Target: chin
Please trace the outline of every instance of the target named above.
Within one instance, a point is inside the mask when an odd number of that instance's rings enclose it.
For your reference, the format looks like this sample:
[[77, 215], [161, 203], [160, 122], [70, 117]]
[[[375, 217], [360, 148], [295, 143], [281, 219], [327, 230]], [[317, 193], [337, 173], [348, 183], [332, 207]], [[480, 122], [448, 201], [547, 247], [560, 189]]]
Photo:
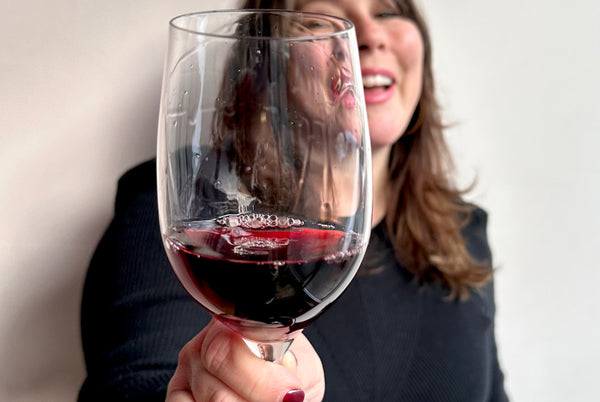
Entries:
[[401, 137], [406, 130], [408, 123], [404, 124], [388, 124], [384, 121], [381, 121], [376, 124], [369, 124], [369, 128], [371, 144], [373, 150], [384, 147], [390, 147]]
[[405, 104], [398, 102], [389, 102], [388, 104], [382, 105], [367, 105], [367, 115], [369, 123], [369, 129], [372, 146], [389, 146], [395, 143], [403, 134], [406, 130], [413, 113], [406, 113], [406, 108]]

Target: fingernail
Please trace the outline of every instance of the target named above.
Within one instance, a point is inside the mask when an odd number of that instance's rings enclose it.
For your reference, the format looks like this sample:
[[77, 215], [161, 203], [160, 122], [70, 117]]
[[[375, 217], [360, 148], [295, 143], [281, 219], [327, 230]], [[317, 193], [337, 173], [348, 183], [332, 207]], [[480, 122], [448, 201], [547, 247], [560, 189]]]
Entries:
[[299, 389], [295, 389], [288, 391], [284, 396], [282, 402], [303, 402], [305, 397], [305, 394], [303, 390]]

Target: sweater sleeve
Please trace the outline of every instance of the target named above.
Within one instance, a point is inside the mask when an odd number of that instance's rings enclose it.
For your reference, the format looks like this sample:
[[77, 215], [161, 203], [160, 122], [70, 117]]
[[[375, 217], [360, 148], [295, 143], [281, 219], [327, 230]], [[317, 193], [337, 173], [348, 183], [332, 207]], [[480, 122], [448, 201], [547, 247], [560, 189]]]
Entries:
[[504, 387], [504, 376], [499, 362], [498, 357], [495, 339], [493, 341], [493, 353], [494, 359], [492, 365], [492, 388], [490, 394], [490, 402], [506, 402], [509, 400]]
[[132, 170], [119, 179], [114, 217], [99, 244], [90, 263], [84, 286], [81, 310], [81, 332], [87, 375], [79, 394], [79, 402], [101, 400], [124, 401], [164, 401], [167, 385], [176, 367], [179, 349], [208, 323], [209, 315], [187, 294], [174, 275], [164, 253], [158, 224], [155, 175], [155, 164], [152, 160]]
[[[486, 264], [489, 269], [493, 269], [492, 255], [488, 241], [487, 235], [488, 215], [483, 209], [477, 207], [473, 211], [469, 225], [464, 229], [463, 233], [467, 243], [467, 247], [470, 253], [476, 260]], [[488, 290], [483, 305], [489, 309], [489, 314], [492, 318], [492, 324], [489, 350], [491, 359], [491, 388], [489, 394], [489, 398], [490, 402], [507, 402], [508, 398], [504, 388], [504, 376], [499, 361], [495, 333], [495, 319], [496, 313], [494, 280], [487, 287]]]

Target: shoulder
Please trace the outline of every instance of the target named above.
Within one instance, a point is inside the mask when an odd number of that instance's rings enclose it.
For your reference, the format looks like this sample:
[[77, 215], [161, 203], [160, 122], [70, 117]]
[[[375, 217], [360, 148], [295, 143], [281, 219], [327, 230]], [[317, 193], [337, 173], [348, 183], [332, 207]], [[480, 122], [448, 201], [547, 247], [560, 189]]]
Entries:
[[118, 184], [120, 188], [128, 188], [141, 190], [150, 188], [151, 189], [156, 188], [156, 159], [151, 159], [131, 168], [120, 177]]
[[487, 230], [488, 218], [488, 214], [486, 210], [477, 205], [473, 204], [468, 204], [470, 209], [466, 216], [466, 224], [464, 228], [463, 232], [484, 232]]
[[475, 260], [489, 264], [490, 269], [491, 267], [491, 252], [487, 237], [488, 213], [481, 207], [473, 204], [469, 204], [470, 210], [466, 217], [466, 223], [461, 232], [466, 244], [467, 250]]
[[118, 210], [127, 206], [140, 198], [156, 198], [156, 159], [151, 159], [140, 164], [130, 169], [123, 174], [118, 181], [116, 201], [116, 209]]

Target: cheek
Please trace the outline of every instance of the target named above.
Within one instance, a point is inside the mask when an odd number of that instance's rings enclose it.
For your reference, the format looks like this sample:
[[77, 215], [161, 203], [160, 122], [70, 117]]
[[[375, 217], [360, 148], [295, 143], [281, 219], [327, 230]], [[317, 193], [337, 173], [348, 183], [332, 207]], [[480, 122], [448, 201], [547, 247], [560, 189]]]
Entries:
[[[392, 32], [393, 37], [398, 39], [393, 44], [392, 49], [401, 71], [401, 75], [398, 84], [399, 95], [397, 101], [387, 107], [373, 107], [368, 109], [369, 117], [369, 126], [371, 134], [371, 141], [374, 149], [391, 145], [403, 134], [408, 125], [420, 98], [423, 79], [424, 46], [422, 37], [419, 30], [415, 24], [407, 21]], [[391, 108], [394, 112], [390, 112]]]
[[322, 113], [324, 104], [328, 100], [327, 96], [329, 92], [329, 86], [331, 82], [331, 66], [329, 54], [332, 52], [324, 47], [314, 46], [302, 46], [301, 44], [295, 46], [290, 52], [290, 58], [288, 68], [288, 86], [291, 90], [290, 93], [296, 97], [295, 101], [301, 105], [304, 104], [302, 109], [309, 108], [314, 108], [318, 105], [317, 109]]
[[418, 68], [422, 70], [422, 66], [424, 57], [424, 44], [422, 36], [417, 26], [414, 22], [407, 21], [406, 23], [398, 26], [393, 34], [395, 38], [399, 38], [394, 45], [394, 50], [402, 67], [406, 69]]
[[299, 70], [309, 71], [322, 70], [326, 67], [329, 60], [329, 56], [331, 53], [331, 49], [324, 45], [322, 46], [316, 46], [313, 44], [304, 44], [300, 43], [293, 46], [290, 50], [290, 64], [297, 66]]

